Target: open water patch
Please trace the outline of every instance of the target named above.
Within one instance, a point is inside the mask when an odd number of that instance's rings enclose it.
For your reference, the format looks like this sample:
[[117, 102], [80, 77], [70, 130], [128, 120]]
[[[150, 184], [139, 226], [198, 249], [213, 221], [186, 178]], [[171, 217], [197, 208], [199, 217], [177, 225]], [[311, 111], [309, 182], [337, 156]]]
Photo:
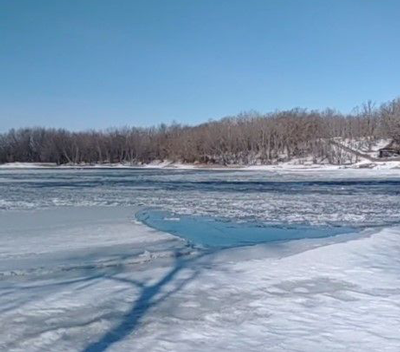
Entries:
[[136, 213], [136, 219], [152, 228], [178, 236], [197, 246], [208, 248], [226, 248], [252, 245], [271, 242], [296, 240], [310, 238], [323, 238], [348, 233], [355, 232], [355, 228], [347, 227], [313, 226], [309, 225], [271, 225], [258, 222], [237, 222], [230, 220], [201, 216], [183, 215], [177, 215], [167, 211], [152, 209], [145, 209]]

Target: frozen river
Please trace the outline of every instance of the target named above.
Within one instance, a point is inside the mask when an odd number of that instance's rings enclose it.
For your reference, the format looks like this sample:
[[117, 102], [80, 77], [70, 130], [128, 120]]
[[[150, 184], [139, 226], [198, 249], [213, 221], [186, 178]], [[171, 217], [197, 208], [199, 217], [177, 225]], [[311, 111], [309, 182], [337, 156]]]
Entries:
[[0, 170], [0, 209], [9, 210], [41, 209], [63, 206], [126, 206], [146, 208], [155, 207], [165, 211], [188, 215], [199, 215], [230, 219], [237, 221], [247, 220], [275, 224], [306, 224], [342, 226], [379, 226], [400, 223], [400, 170], [381, 171], [377, 170], [327, 170], [258, 172], [252, 171], [160, 170], [155, 169], [89, 170]]
[[0, 324], [0, 350], [15, 351], [188, 351], [261, 351], [331, 351], [400, 350], [400, 229], [400, 172], [371, 170], [233, 171], [130, 169], [36, 170], [0, 170]]

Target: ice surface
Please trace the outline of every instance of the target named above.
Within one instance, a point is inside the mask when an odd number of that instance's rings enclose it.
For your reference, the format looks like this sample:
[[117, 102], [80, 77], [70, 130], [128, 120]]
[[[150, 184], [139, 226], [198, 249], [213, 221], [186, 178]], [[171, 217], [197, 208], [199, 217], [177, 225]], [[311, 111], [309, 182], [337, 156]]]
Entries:
[[136, 217], [145, 224], [163, 232], [174, 234], [187, 240], [195, 245], [205, 248], [226, 248], [263, 243], [301, 239], [308, 238], [319, 238], [354, 232], [354, 229], [346, 227], [308, 226], [267, 225], [260, 222], [237, 222], [214, 218], [207, 217], [185, 216], [175, 217], [171, 214], [167, 212], [154, 209], [144, 209], [136, 213]]
[[[400, 340], [398, 333], [400, 325], [400, 228], [381, 230], [369, 235], [363, 234], [352, 240], [320, 239], [267, 246], [245, 247], [210, 253], [191, 252], [179, 241], [131, 221], [125, 209], [117, 217], [118, 208], [114, 209], [118, 233], [110, 231], [111, 220], [104, 221], [105, 214], [100, 210], [100, 220], [94, 215], [99, 209], [88, 214], [84, 208], [66, 211], [70, 221], [62, 226], [63, 220], [56, 227], [54, 219], [62, 219], [62, 208], [54, 212], [49, 224], [44, 224], [39, 217], [49, 211], [44, 211], [37, 217], [41, 229], [34, 236], [43, 249], [27, 239], [15, 224], [0, 232], [2, 240], [5, 233], [18, 236], [13, 240], [17, 253], [13, 254], [6, 250], [1, 261], [1, 271], [9, 273], [14, 265], [18, 266], [26, 258], [36, 257], [36, 263], [30, 262], [31, 268], [48, 268], [44, 271], [21, 271], [0, 280], [0, 306], [1, 312], [0, 349], [10, 351], [106, 351], [222, 351], [313, 351], [317, 350], [332, 351], [398, 351]], [[64, 244], [66, 251], [86, 248], [88, 254], [83, 262], [73, 257], [66, 258], [57, 256]], [[98, 244], [92, 239], [85, 244], [83, 238], [99, 234]], [[172, 240], [180, 244], [176, 247], [163, 247]], [[87, 221], [84, 232], [79, 234], [79, 228]], [[59, 271], [62, 260], [67, 267], [63, 271]], [[114, 252], [113, 245], [122, 245]], [[54, 254], [52, 265], [50, 253]], [[158, 255], [161, 247], [163, 255]]]
[[0, 239], [1, 243], [0, 258], [0, 276], [17, 276], [79, 270], [94, 267], [112, 267], [141, 262], [147, 260], [146, 255], [151, 252], [153, 256], [168, 256], [171, 250], [183, 249], [186, 245], [182, 240], [166, 233], [160, 233], [144, 227], [136, 222], [133, 216], [135, 209], [129, 208], [79, 207], [67, 207], [67, 208], [32, 211], [20, 211], [0, 212]]
[[336, 224], [354, 226], [394, 224], [400, 222], [400, 172], [395, 170], [352, 170], [320, 171], [289, 171], [284, 170], [271, 172], [249, 171], [224, 171], [150, 170], [137, 169], [125, 170], [38, 170], [0, 171], [0, 209], [33, 209], [63, 206], [111, 206], [160, 207], [173, 213], [223, 217], [244, 220], [250, 219], [272, 223], [286, 223], [324, 225]]
[[[110, 170], [86, 171], [7, 170], [0, 173], [0, 302], [0, 350], [13, 351], [317, 351], [400, 351], [400, 229], [397, 225], [400, 211], [399, 174], [383, 172], [379, 175], [354, 171], [337, 173], [289, 172], [274, 173], [256, 172], [208, 172], [173, 170]], [[243, 222], [256, 221], [326, 226], [330, 223], [359, 226], [359, 233], [325, 238], [273, 243], [214, 251], [195, 249], [179, 238], [154, 230], [135, 220], [134, 215], [140, 208], [155, 205], [168, 212], [171, 224], [181, 217], [194, 214]]]

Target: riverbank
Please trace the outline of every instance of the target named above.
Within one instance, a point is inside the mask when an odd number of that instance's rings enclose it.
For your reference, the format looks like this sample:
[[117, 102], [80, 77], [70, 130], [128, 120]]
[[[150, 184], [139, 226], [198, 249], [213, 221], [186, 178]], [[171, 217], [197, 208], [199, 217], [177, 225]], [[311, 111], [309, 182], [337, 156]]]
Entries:
[[0, 169], [51, 169], [55, 168], [60, 169], [114, 169], [140, 169], [144, 168], [167, 169], [181, 169], [188, 170], [192, 169], [201, 170], [245, 170], [260, 171], [264, 170], [269, 171], [286, 169], [289, 170], [332, 170], [355, 169], [363, 169], [382, 170], [399, 169], [400, 173], [400, 161], [375, 161], [365, 160], [352, 164], [335, 165], [326, 163], [313, 163], [306, 159], [297, 159], [290, 161], [267, 165], [246, 165], [232, 164], [228, 165], [206, 164], [196, 164], [167, 161], [156, 161], [151, 163], [145, 164], [115, 163], [91, 164], [69, 164], [59, 165], [52, 163], [21, 163], [17, 162], [13, 163], [0, 164]]

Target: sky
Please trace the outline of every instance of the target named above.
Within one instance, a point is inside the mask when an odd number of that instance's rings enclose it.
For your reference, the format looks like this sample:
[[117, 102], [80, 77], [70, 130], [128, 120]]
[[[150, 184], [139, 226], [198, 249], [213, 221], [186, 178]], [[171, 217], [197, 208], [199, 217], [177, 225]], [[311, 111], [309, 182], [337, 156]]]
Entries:
[[125, 126], [147, 126], [174, 121], [191, 125], [251, 110], [264, 112], [301, 107], [311, 109], [335, 108], [347, 113], [367, 99], [379, 103], [393, 99], [400, 95], [400, 0], [102, 0], [0, 0], [0, 131], [27, 126], [59, 127], [78, 130]]

